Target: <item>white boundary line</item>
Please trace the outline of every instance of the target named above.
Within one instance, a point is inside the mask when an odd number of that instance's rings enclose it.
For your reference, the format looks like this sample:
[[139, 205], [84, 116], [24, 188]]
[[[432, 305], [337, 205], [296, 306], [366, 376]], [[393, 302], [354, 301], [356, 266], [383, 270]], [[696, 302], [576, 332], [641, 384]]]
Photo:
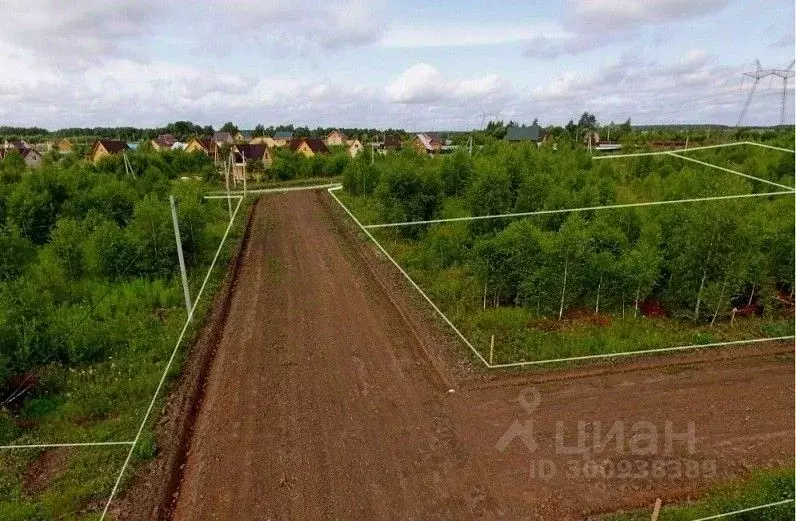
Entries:
[[624, 158], [635, 157], [661, 155], [671, 153], [687, 152], [701, 150], [711, 149], [743, 145], [751, 145], [792, 153], [796, 153], [796, 151], [784, 148], [748, 141], [740, 141], [742, 142], [737, 142], [680, 149], [675, 149], [666, 151], [646, 152], [626, 154], [608, 155], [597, 155], [591, 156], [594, 160]]
[[672, 152], [667, 152], [668, 155], [686, 160], [723, 171], [745, 177], [753, 180], [793, 191], [796, 189], [760, 178], [746, 174], [723, 167], [692, 158]]
[[[398, 269], [411, 284], [424, 298], [483, 363], [488, 368], [493, 369], [515, 367], [602, 358], [610, 358], [654, 353], [678, 351], [725, 346], [772, 342], [796, 339], [796, 335], [767, 338], [761, 338], [691, 345], [612, 353], [553, 359], [496, 364], [490, 364], [483, 356], [452, 322], [427, 295], [370, 232], [369, 228], [392, 226], [397, 224], [363, 226], [361, 223], [333, 192], [343, 187], [338, 187], [327, 190], [330, 194], [363, 231], [376, 245], [380, 250]], [[774, 194], [794, 193], [790, 191], [786, 192], [777, 192]], [[458, 220], [471, 220], [475, 218], [459, 218]], [[755, 196], [764, 194], [747, 194], [746, 196]], [[408, 224], [418, 224], [424, 222], [413, 222]], [[441, 222], [439, 221], [425, 221], [427, 222]], [[481, 216], [485, 219], [490, 216]]]
[[777, 150], [790, 153], [796, 153], [796, 151], [794, 150], [778, 147], [750, 141], [747, 141], [743, 143], [745, 144], [752, 145], [770, 149]]
[[489, 366], [488, 362], [481, 354], [467, 339], [414, 281], [408, 274], [399, 264], [361, 223], [333, 192], [342, 188], [342, 186], [334, 188], [329, 188], [328, 192], [372, 241], [373, 241], [383, 254], [390, 260], [412, 285], [425, 299], [471, 350], [485, 365]]
[[364, 228], [369, 229], [449, 222], [468, 221], [501, 218], [521, 217], [582, 211], [587, 211], [651, 206], [710, 201], [762, 197], [794, 193], [794, 189], [787, 187], [786, 191], [718, 196], [662, 201], [597, 206], [536, 211], [494, 215], [464, 217], [418, 221], [365, 225]]
[[[337, 182], [333, 183], [329, 183], [320, 185], [314, 185], [282, 187], [248, 190], [247, 189], [246, 194], [277, 193], [297, 191], [308, 190], [316, 190], [333, 188], [338, 187], [342, 187], [341, 183]], [[206, 196], [206, 198], [226, 198], [226, 195], [214, 195], [221, 192], [209, 192], [210, 195]], [[230, 195], [243, 195], [244, 191], [230, 191]]]
[[767, 338], [758, 338], [746, 340], [729, 341], [703, 344], [697, 344], [664, 348], [619, 352], [554, 359], [550, 359], [535, 361], [526, 361], [491, 365], [490, 368], [503, 368], [514, 367], [571, 361], [636, 355], [665, 352], [689, 350], [694, 349], [747, 344], [772, 342], [796, 339], [796, 335], [777, 337]]
[[0, 450], [28, 449], [49, 448], [74, 447], [108, 446], [120, 446], [131, 445], [135, 442], [129, 441], [112, 441], [110, 442], [94, 442], [72, 443], [35, 444], [6, 445], [0, 446]]
[[591, 156], [593, 160], [609, 159], [613, 159], [635, 157], [661, 155], [675, 152], [687, 152], [691, 151], [711, 149], [748, 144], [752, 144], [749, 142], [735, 142], [731, 143], [727, 143], [682, 149], [676, 149], [665, 151], [647, 152], [633, 153], [629, 154], [607, 155]]
[[221, 252], [227, 237], [233, 225], [236, 216], [244, 199], [245, 198], [241, 195], [219, 246], [198, 293], [196, 299], [183, 327], [170, 357], [167, 363], [157, 387], [135, 437], [109, 497], [105, 505], [100, 521], [104, 521], [111, 503], [114, 498], [119, 486], [124, 473], [132, 457], [133, 453], [156, 402], [158, 396], [163, 386], [171, 366], [176, 356], [179, 347], [191, 321], [204, 289]]
[[780, 501], [757, 506], [738, 510], [730, 512], [697, 519], [692, 521], [707, 521], [735, 515], [743, 513], [772, 507], [786, 504], [794, 502], [794, 498]]

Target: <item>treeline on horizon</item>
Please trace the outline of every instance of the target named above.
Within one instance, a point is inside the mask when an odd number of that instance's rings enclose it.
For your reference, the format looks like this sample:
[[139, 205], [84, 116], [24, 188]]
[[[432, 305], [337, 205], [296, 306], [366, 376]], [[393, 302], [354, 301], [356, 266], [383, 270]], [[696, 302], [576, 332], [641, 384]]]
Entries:
[[250, 130], [228, 122], [218, 129], [211, 125], [203, 126], [187, 121], [178, 121], [157, 128], [121, 127], [65, 128], [52, 131], [39, 127], [24, 127], [0, 126], [0, 138], [12, 140], [17, 139], [25, 139], [30, 140], [60, 138], [113, 139], [128, 141], [137, 141], [153, 139], [162, 134], [173, 134], [178, 140], [186, 141], [192, 137], [211, 136], [217, 131], [235, 133], [239, 131], [251, 132], [252, 137], [263, 136], [271, 136], [278, 131], [291, 131], [295, 137], [324, 137], [333, 130], [339, 130], [353, 137], [386, 135], [403, 137], [406, 133], [403, 129], [392, 129], [328, 127], [317, 127], [313, 129], [306, 126], [297, 126], [290, 124], [273, 125], [266, 127], [260, 123]]
[[[569, 309], [592, 309], [635, 314], [640, 303], [659, 300], [667, 314], [703, 323], [716, 317], [727, 319], [733, 307], [755, 304], [772, 314], [779, 297], [788, 300], [793, 295], [793, 199], [781, 196], [754, 201], [724, 201], [695, 205], [542, 215], [529, 219], [505, 219], [407, 226], [379, 231], [398, 244], [399, 256], [411, 271], [430, 283], [433, 295], [446, 295], [467, 307], [482, 298], [492, 306], [515, 306], [532, 309], [541, 316], [559, 316]], [[762, 190], [758, 183], [730, 175], [718, 175], [705, 167], [663, 156], [596, 162], [582, 149], [519, 146], [497, 143], [470, 157], [463, 151], [431, 160], [404, 154], [372, 165], [353, 164], [344, 173], [343, 188], [367, 208], [366, 223], [423, 221], [451, 217], [491, 215], [650, 201], [753, 193]], [[790, 186], [794, 179], [793, 156], [779, 152], [733, 147], [716, 152], [712, 160]]]
[[[235, 133], [239, 131], [251, 132], [253, 136], [271, 136], [278, 131], [290, 131], [297, 137], [323, 138], [333, 130], [339, 130], [352, 137], [375, 137], [385, 135], [403, 137], [424, 129], [414, 129], [339, 127], [311, 127], [286, 124], [266, 126], [259, 124], [249, 130], [228, 121], [219, 128], [209, 125], [204, 126], [188, 121], [176, 121], [161, 127], [146, 128], [129, 126], [115, 127], [72, 127], [53, 130], [37, 127], [0, 126], [0, 137], [7, 139], [26, 139], [30, 140], [56, 138], [117, 139], [131, 141], [152, 139], [162, 134], [172, 134], [179, 140], [184, 141], [192, 137], [211, 136], [217, 131]], [[673, 139], [685, 139], [686, 135], [694, 131], [692, 138], [699, 140], [702, 133], [717, 132], [731, 132], [731, 136], [740, 139], [745, 135], [758, 135], [762, 132], [775, 132], [794, 127], [790, 125], [735, 127], [719, 124], [661, 124], [631, 125], [630, 118], [623, 123], [599, 123], [594, 115], [584, 111], [576, 124], [573, 119], [564, 125], [542, 125], [546, 132], [556, 137], [566, 133], [574, 134], [576, 130], [586, 128], [611, 132], [615, 140], [632, 132], [654, 133], [658, 132], [664, 134], [650, 137], [665, 137]], [[425, 129], [427, 131], [445, 135], [456, 142], [467, 139], [474, 133], [480, 137], [489, 136], [501, 139], [505, 136], [506, 128], [513, 124], [520, 125], [528, 122], [515, 121], [491, 120], [483, 130], [467, 130]]]

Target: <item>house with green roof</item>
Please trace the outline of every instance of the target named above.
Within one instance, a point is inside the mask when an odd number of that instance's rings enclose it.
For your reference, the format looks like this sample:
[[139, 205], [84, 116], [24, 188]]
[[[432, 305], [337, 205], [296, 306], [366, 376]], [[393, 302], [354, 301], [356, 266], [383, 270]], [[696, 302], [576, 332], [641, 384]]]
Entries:
[[527, 141], [539, 144], [544, 140], [545, 135], [544, 130], [538, 124], [536, 120], [534, 120], [533, 124], [529, 126], [523, 125], [519, 126], [514, 124], [509, 125], [506, 130], [507, 130], [504, 140], [510, 142], [518, 142]]

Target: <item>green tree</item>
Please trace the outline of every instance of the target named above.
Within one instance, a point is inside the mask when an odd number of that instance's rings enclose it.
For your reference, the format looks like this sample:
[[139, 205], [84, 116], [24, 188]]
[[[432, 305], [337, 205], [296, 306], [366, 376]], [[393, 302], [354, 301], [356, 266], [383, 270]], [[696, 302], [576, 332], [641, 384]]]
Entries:
[[459, 149], [450, 156], [443, 158], [441, 169], [441, 177], [444, 193], [449, 196], [460, 196], [466, 193], [473, 170], [473, 164], [471, 159], [467, 152], [462, 149]]
[[128, 228], [132, 242], [136, 249], [137, 261], [135, 265], [138, 271], [142, 273], [157, 275], [168, 275], [175, 272], [177, 255], [170, 210], [168, 203], [151, 195], [147, 195], [135, 205], [133, 218]]
[[35, 248], [32, 242], [21, 234], [17, 228], [12, 227], [8, 228], [0, 228], [0, 251], [3, 253], [0, 256], [0, 281], [4, 281], [13, 279], [17, 277], [23, 272], [25, 268], [35, 257]]
[[227, 122], [221, 127], [220, 131], [223, 132], [233, 133], [232, 134], [239, 132], [238, 128], [235, 124], [231, 122]]
[[[432, 219], [440, 206], [442, 193], [440, 180], [428, 171], [411, 168], [402, 160], [393, 168], [389, 169], [381, 175], [380, 185], [377, 194], [382, 204], [382, 216], [385, 222], [400, 222], [427, 220]], [[410, 226], [401, 230], [404, 234], [413, 235], [420, 233], [420, 227]]]
[[84, 248], [83, 243], [86, 236], [86, 231], [81, 222], [70, 218], [62, 218], [58, 220], [52, 235], [51, 241], [46, 250], [52, 257], [55, 262], [60, 265], [65, 274], [71, 279], [76, 279], [82, 276], [85, 268]]

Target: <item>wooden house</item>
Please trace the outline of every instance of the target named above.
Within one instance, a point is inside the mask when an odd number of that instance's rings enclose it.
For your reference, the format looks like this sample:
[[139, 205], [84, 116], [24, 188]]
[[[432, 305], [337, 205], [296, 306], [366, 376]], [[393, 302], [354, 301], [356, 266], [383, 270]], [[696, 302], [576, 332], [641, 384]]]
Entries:
[[103, 139], [95, 142], [89, 155], [89, 159], [94, 163], [98, 162], [101, 158], [111, 155], [120, 153], [130, 149], [127, 143], [123, 141]]
[[212, 139], [191, 138], [188, 142], [184, 150], [187, 152], [196, 152], [203, 153], [215, 160], [217, 159], [220, 146]]
[[169, 143], [165, 141], [159, 137], [154, 139], [150, 140], [150, 144], [155, 151], [162, 151], [171, 149], [173, 143]]
[[275, 146], [280, 147], [286, 146], [290, 142], [293, 140], [293, 131], [276, 131], [273, 137], [275, 144]]
[[56, 148], [59, 153], [64, 154], [71, 153], [73, 149], [73, 143], [69, 139], [63, 138], [54, 143], [54, 147]]
[[249, 130], [242, 130], [235, 133], [232, 138], [235, 143], [247, 143], [251, 141], [253, 135], [253, 131]]
[[441, 152], [444, 142], [436, 135], [428, 133], [420, 133], [415, 136], [412, 141], [412, 148], [419, 153], [424, 153], [430, 155], [435, 155]]
[[240, 182], [250, 177], [250, 172], [247, 172], [248, 168], [248, 164], [252, 161], [261, 161], [264, 169], [269, 168], [273, 161], [273, 157], [268, 146], [261, 144], [236, 144], [231, 148], [230, 153], [232, 160], [232, 178], [234, 182]]
[[348, 147], [348, 154], [353, 158], [357, 157], [363, 150], [364, 148], [362, 144], [358, 139], [353, 139], [350, 143]]
[[344, 133], [340, 131], [335, 129], [328, 134], [325, 139], [325, 143], [327, 147], [332, 146], [346, 146], [348, 138]]
[[314, 138], [298, 138], [290, 141], [289, 146], [290, 150], [301, 154], [307, 157], [312, 157], [319, 154], [324, 154], [330, 152], [323, 140]]
[[260, 144], [268, 146], [270, 148], [277, 146], [276, 142], [273, 137], [269, 136], [260, 136], [252, 138], [249, 144]]
[[228, 132], [216, 132], [212, 139], [215, 143], [219, 145], [228, 144], [232, 144], [234, 141], [233, 136]]
[[19, 153], [27, 167], [33, 168], [37, 168], [41, 166], [43, 161], [43, 155], [33, 148], [29, 147], [5, 147], [0, 149], [0, 160], [4, 160], [10, 153]]

